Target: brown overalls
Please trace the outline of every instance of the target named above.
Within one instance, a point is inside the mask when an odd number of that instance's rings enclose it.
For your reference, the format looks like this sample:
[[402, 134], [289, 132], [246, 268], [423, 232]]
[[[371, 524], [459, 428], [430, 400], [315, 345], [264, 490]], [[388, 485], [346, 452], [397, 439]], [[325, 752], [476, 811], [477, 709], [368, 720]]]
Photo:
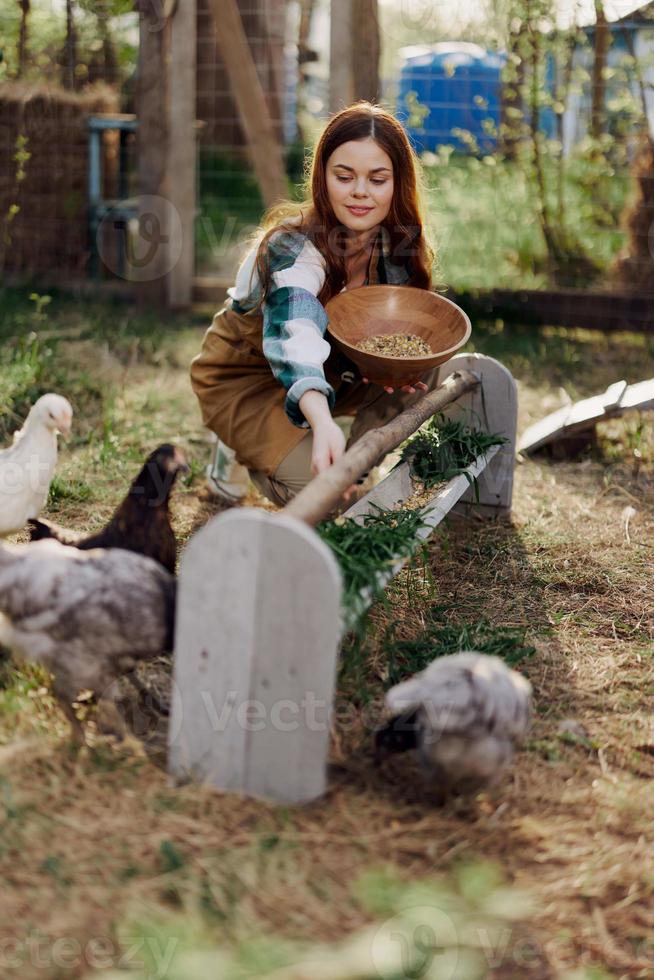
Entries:
[[[235, 452], [238, 460], [252, 472], [272, 477], [282, 462], [311, 431], [291, 424], [284, 409], [286, 391], [274, 376], [262, 348], [263, 315], [237, 313], [226, 304], [215, 316], [204, 338], [201, 351], [191, 364], [191, 383], [200, 403], [204, 424]], [[391, 396], [375, 384], [364, 384], [355, 365], [334, 347], [324, 365], [326, 381], [334, 388], [336, 398], [333, 416], [356, 416], [350, 436], [350, 443], [374, 426], [383, 424], [420, 396], [397, 391]], [[378, 250], [373, 247], [365, 286], [377, 284]], [[424, 379], [431, 386], [431, 376]]]

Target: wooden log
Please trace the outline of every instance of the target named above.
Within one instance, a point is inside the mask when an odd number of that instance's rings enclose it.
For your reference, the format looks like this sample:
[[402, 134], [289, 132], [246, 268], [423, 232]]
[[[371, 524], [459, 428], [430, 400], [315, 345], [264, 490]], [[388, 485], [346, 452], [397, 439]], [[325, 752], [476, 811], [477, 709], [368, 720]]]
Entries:
[[246, 137], [253, 166], [267, 208], [288, 196], [288, 187], [280, 142], [276, 137], [261, 84], [247, 39], [236, 0], [210, 0], [215, 25], [217, 42], [223, 62], [227, 71]]
[[422, 423], [479, 384], [479, 379], [470, 371], [454, 372], [443, 381], [437, 389], [427, 393], [418, 401], [384, 426], [371, 430], [364, 435], [334, 464], [314, 478], [284, 509], [283, 513], [314, 525], [327, 516], [339, 503], [344, 492], [383, 457], [416, 431]]
[[604, 332], [621, 330], [650, 332], [654, 331], [654, 296], [650, 290], [649, 295], [643, 290], [639, 293], [604, 292], [579, 289], [555, 290], [526, 289], [520, 290], [497, 289], [466, 292], [461, 291], [448, 294], [451, 299], [468, 311], [471, 316], [479, 318], [502, 318], [508, 321], [525, 324], [557, 326], [600, 330]]
[[172, 708], [169, 741], [170, 773], [179, 780], [197, 779], [222, 789], [286, 803], [306, 802], [325, 792], [330, 719], [339, 638], [340, 574], [334, 555], [310, 528], [290, 517], [244, 507], [217, 516], [191, 539], [183, 555], [179, 577]]

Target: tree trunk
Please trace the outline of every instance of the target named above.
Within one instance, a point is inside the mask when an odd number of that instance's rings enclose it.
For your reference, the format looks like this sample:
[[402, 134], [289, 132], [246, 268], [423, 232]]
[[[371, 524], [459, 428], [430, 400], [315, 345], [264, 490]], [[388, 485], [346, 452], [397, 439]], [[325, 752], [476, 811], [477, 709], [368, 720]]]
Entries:
[[304, 131], [304, 114], [306, 110], [307, 64], [314, 60], [316, 54], [308, 47], [308, 40], [310, 32], [312, 19], [315, 9], [315, 0], [300, 0], [300, 19], [298, 29], [298, 59], [297, 63], [298, 69], [298, 83], [296, 109], [296, 122], [299, 142], [307, 143], [306, 135]]
[[166, 304], [167, 217], [165, 203], [166, 162], [169, 154], [168, 95], [169, 74], [166, 63], [169, 29], [157, 20], [157, 8], [146, 0], [139, 0], [140, 39], [136, 99], [136, 107], [139, 120], [138, 135], [138, 187], [140, 200], [139, 217], [139, 241], [130, 245], [135, 250], [129, 264], [137, 269], [138, 301], [142, 309], [164, 309]]
[[311, 58], [308, 42], [313, 14], [315, 9], [315, 0], [300, 0], [300, 18], [298, 30], [298, 59], [299, 73], [302, 78], [305, 65]]
[[66, 0], [66, 37], [64, 51], [63, 86], [67, 89], [74, 90], [76, 86], [77, 44], [76, 32], [74, 20], [73, 6], [73, 0]]
[[562, 228], [565, 224], [565, 168], [564, 145], [564, 116], [570, 94], [577, 37], [576, 27], [561, 40], [562, 63], [557, 72], [557, 83], [556, 99], [563, 106], [563, 111], [557, 113], [557, 135], [560, 145], [560, 151], [557, 163], [557, 199], [558, 223]]
[[503, 73], [500, 124], [500, 146], [502, 154], [508, 159], [515, 160], [524, 128], [524, 93], [527, 38], [527, 22], [521, 5], [512, 5], [509, 14], [508, 49], [508, 61]]
[[642, 114], [640, 126], [645, 141], [650, 140], [648, 116], [649, 111], [647, 95], [648, 83], [645, 78], [641, 62], [637, 54], [633, 35], [631, 31], [623, 27], [620, 32], [625, 42], [626, 47], [633, 60], [633, 72], [638, 88]]
[[329, 113], [336, 113], [348, 105], [353, 101], [354, 86], [353, 81], [353, 0], [331, 0], [330, 29]]
[[610, 33], [605, 13], [603, 0], [595, 0], [596, 20], [593, 67], [591, 83], [592, 89], [591, 95], [592, 99], [590, 131], [590, 135], [596, 140], [600, 138], [604, 131], [605, 117], [606, 84], [604, 74], [607, 63], [610, 40]]
[[17, 68], [16, 77], [20, 78], [24, 72], [27, 53], [28, 27], [28, 20], [30, 12], [30, 0], [17, 0], [21, 9], [21, 15], [17, 55]]
[[379, 72], [380, 50], [380, 36], [378, 6], [378, 0], [352, 0], [352, 43], [351, 50], [355, 100], [361, 99], [373, 102], [378, 102], [380, 95]]
[[114, 42], [111, 33], [107, 11], [103, 4], [99, 4], [96, 13], [99, 33], [102, 40], [102, 80], [107, 84], [112, 85], [118, 83], [118, 59]]
[[531, 73], [530, 122], [530, 132], [532, 145], [534, 173], [538, 190], [539, 204], [539, 215], [541, 227], [550, 259], [556, 262], [560, 257], [556, 234], [552, 224], [547, 198], [547, 190], [542, 147], [542, 135], [540, 131], [540, 79], [541, 57], [541, 42], [537, 18], [529, 26]]

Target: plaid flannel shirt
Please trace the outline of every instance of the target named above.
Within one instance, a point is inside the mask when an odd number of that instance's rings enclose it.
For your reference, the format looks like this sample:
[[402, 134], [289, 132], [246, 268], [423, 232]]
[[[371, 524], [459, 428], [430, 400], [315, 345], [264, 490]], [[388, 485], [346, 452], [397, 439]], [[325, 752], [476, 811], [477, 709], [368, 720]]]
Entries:
[[[286, 390], [285, 410], [291, 422], [298, 427], [309, 427], [299, 407], [299, 399], [308, 390], [317, 390], [325, 394], [332, 410], [335, 402], [334, 390], [326, 380], [323, 366], [332, 349], [324, 337], [329, 318], [318, 298], [326, 277], [326, 262], [305, 233], [278, 231], [268, 242], [268, 255], [272, 286], [263, 308], [263, 352], [275, 377]], [[255, 307], [261, 294], [261, 287], [256, 268], [257, 242], [242, 262], [234, 286], [227, 290], [234, 312], [246, 313]], [[377, 269], [379, 283], [405, 284], [409, 278], [406, 270], [390, 263], [388, 259], [387, 233], [382, 228], [382, 242]]]

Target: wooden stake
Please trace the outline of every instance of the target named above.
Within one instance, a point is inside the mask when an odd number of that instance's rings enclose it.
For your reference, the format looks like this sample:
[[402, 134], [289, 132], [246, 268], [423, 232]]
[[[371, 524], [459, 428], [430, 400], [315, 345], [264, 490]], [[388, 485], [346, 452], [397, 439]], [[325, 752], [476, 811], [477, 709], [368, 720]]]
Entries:
[[479, 378], [469, 370], [451, 374], [437, 389], [427, 393], [417, 402], [384, 426], [367, 432], [335, 463], [316, 477], [284, 508], [283, 513], [313, 525], [328, 516], [340, 501], [344, 492], [366, 472], [376, 465], [379, 459], [394, 449], [417, 430], [421, 424], [465, 393], [479, 384]]
[[378, 102], [380, 95], [379, 73], [380, 53], [380, 34], [378, 0], [353, 0], [352, 11], [352, 37], [356, 39], [355, 49], [353, 53], [352, 68], [354, 95], [355, 100], [367, 100], [373, 102]]
[[[185, 0], [183, 4], [178, 4], [171, 19], [168, 68], [169, 76], [169, 135], [166, 181], [166, 197], [177, 211], [181, 225], [181, 254], [169, 270], [167, 278], [169, 307], [175, 309], [188, 307], [192, 300], [193, 279], [195, 263], [195, 236], [197, 132], [195, 122], [196, 98], [196, 0]], [[170, 242], [169, 249], [177, 243]]]
[[209, 0], [215, 24], [217, 42], [230, 82], [241, 119], [254, 169], [266, 207], [289, 196], [281, 147], [275, 134], [263, 91], [245, 32], [236, 0]]
[[165, 182], [169, 140], [167, 102], [168, 75], [166, 65], [168, 27], [157, 22], [157, 11], [146, 3], [139, 5], [140, 23], [139, 66], [137, 82], [139, 227], [145, 229], [150, 241], [151, 249], [146, 249], [141, 234], [136, 247], [139, 252], [128, 263], [129, 275], [138, 283], [137, 294], [139, 304], [143, 309], [165, 308], [167, 300], [166, 274], [167, 268], [168, 217], [165, 198]]
[[169, 771], [178, 780], [194, 779], [228, 790], [285, 803], [307, 802], [326, 790], [326, 767], [339, 636], [340, 573], [333, 554], [314, 532], [299, 521], [246, 506], [220, 514], [193, 536], [182, 557], [178, 590], [173, 693], [169, 739]]

